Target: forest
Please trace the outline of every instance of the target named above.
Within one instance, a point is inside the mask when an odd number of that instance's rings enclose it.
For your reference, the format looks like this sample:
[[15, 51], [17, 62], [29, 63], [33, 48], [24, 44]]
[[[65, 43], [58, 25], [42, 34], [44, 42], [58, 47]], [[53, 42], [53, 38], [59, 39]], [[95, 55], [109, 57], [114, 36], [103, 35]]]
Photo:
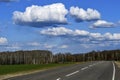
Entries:
[[50, 51], [46, 50], [38, 50], [26, 51], [22, 51], [8, 52], [10, 51], [4, 52], [0, 52], [0, 65], [7, 65], [22, 64], [41, 64], [56, 63], [74, 62], [78, 62], [93, 61], [103, 61], [101, 60], [110, 61], [120, 61], [120, 49], [116, 49], [118, 50], [111, 50], [97, 51], [93, 51], [86, 53], [79, 53], [75, 54], [71, 53], [60, 53], [54, 54]]

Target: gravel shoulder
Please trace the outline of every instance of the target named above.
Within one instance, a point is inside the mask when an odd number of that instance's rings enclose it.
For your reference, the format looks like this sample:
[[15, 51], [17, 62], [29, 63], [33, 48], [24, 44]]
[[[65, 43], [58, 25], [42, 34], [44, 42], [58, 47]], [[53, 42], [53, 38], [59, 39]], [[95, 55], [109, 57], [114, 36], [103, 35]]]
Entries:
[[118, 61], [115, 62], [118, 67], [120, 68], [120, 62]]
[[19, 76], [26, 75], [34, 73], [41, 72], [49, 69], [44, 69], [42, 70], [37, 70], [27, 71], [23, 72], [25, 71], [21, 72], [15, 73], [3, 75], [0, 75], [0, 80], [3, 80], [7, 78]]

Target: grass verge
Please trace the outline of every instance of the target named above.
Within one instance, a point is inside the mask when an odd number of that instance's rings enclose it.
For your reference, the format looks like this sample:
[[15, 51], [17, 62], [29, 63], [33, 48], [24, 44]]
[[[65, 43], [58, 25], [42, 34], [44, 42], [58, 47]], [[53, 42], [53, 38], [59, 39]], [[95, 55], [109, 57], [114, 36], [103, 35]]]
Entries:
[[60, 64], [54, 63], [50, 63], [52, 64], [46, 64], [32, 65], [34, 64], [28, 65], [0, 65], [0, 75], [4, 75], [14, 73], [24, 72], [29, 71], [40, 70], [52, 68], [63, 66], [72, 65], [73, 64], [77, 64], [75, 63], [63, 63], [65, 64], [61, 63]]
[[115, 61], [115, 62], [120, 69], [120, 61]]

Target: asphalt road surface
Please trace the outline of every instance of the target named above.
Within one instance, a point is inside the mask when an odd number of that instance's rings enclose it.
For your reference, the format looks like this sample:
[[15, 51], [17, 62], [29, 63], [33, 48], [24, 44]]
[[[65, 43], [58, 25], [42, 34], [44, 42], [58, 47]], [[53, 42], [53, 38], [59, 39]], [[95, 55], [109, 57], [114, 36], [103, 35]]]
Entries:
[[110, 61], [96, 61], [94, 62], [89, 62], [81, 64], [76, 64], [71, 66], [67, 66], [54, 69], [44, 71], [32, 74], [21, 76], [10, 78], [5, 80], [120, 80], [120, 71], [119, 69], [114, 62]]

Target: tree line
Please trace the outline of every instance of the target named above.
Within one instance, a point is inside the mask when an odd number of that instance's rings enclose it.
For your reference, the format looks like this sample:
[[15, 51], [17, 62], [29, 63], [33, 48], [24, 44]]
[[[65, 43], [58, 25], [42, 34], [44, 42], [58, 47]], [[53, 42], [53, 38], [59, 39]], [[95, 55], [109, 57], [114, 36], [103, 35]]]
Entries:
[[110, 60], [120, 61], [120, 51], [119, 49], [117, 50], [111, 50], [97, 51], [93, 51], [86, 53], [80, 53], [76, 54], [68, 53], [60, 53], [54, 54], [50, 51], [46, 50], [37, 50], [27, 51], [23, 51], [7, 52], [0, 52], [0, 65], [6, 65], [21, 64], [41, 64], [56, 63], [74, 62], [78, 62], [91, 61], [99, 61], [104, 60], [109, 61], [107, 60], [111, 61]]
[[44, 50], [34, 50], [32, 51], [22, 51], [8, 52], [1, 52], [0, 55], [0, 63], [1, 65], [14, 64], [38, 64], [51, 63], [52, 61], [51, 57], [52, 59], [51, 55], [52, 57], [52, 52]]

